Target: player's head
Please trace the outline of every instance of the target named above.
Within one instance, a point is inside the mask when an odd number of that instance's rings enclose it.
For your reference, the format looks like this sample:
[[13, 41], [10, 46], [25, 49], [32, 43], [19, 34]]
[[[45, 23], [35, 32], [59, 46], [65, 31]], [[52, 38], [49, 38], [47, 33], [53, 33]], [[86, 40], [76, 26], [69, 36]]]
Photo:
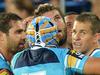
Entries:
[[47, 3], [43, 4], [40, 4], [36, 10], [34, 12], [34, 16], [45, 16], [50, 18], [57, 24], [58, 32], [58, 36], [60, 37], [58, 37], [60, 40], [59, 44], [60, 46], [64, 44], [66, 39], [66, 34], [65, 23], [62, 12], [59, 10], [60, 9], [56, 7], [51, 4]]
[[57, 33], [58, 33], [56, 24], [52, 23], [51, 19], [47, 17], [41, 16], [34, 18], [30, 24], [28, 26], [26, 32], [27, 35], [26, 36], [27, 39], [26, 39], [30, 47], [36, 45], [45, 46], [49, 45], [53, 45], [57, 46], [59, 41], [57, 37], [56, 38]]
[[75, 12], [68, 12], [64, 17], [66, 25], [65, 28], [66, 26], [66, 30], [67, 34], [66, 32], [67, 36], [67, 42], [70, 46], [72, 43], [72, 32], [73, 24], [75, 19], [79, 14]]
[[17, 15], [12, 13], [0, 13], [0, 41], [1, 47], [0, 45], [1, 49], [2, 49], [2, 48], [6, 50], [6, 52], [15, 53], [19, 50], [17, 49], [21, 49], [24, 48], [25, 38], [25, 31], [24, 33], [25, 29], [25, 25], [21, 24], [22, 19]]
[[78, 16], [76, 18], [74, 22], [73, 28], [72, 31], [72, 38], [73, 48], [77, 50], [81, 50], [79, 51], [86, 53], [90, 51], [90, 50], [94, 50], [93, 49], [98, 47], [98, 38], [100, 31], [100, 19], [95, 15], [91, 13], [83, 13]]

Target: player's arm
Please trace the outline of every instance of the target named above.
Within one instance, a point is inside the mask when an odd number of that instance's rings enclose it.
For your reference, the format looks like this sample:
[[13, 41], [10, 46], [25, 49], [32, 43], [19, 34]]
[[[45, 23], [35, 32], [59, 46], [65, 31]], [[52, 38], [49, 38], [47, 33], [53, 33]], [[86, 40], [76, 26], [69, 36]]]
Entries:
[[100, 58], [96, 58], [90, 57], [85, 64], [84, 69], [84, 73], [87, 74], [100, 74]]
[[96, 74], [96, 75], [100, 74], [100, 58], [95, 58], [86, 56], [74, 50], [72, 50], [68, 51], [68, 52], [65, 59], [65, 67], [68, 68], [69, 68], [73, 71], [78, 73], [87, 74], [94, 74], [92, 75]]

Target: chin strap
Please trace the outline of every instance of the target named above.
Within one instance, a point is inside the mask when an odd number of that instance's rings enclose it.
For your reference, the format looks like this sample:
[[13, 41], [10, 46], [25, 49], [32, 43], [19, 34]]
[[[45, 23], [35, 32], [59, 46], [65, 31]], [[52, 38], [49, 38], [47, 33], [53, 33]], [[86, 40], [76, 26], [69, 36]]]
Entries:
[[35, 39], [35, 45], [39, 45], [43, 47], [45, 47], [45, 43], [43, 42], [42, 41], [39, 29], [39, 26], [37, 22], [36, 26]]

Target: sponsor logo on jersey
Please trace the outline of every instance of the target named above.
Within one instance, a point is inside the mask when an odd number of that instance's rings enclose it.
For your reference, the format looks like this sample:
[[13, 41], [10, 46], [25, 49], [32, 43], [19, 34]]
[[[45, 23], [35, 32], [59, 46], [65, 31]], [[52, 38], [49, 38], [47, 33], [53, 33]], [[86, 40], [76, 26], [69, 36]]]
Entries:
[[[75, 67], [77, 60], [78, 59], [70, 55], [68, 57], [68, 62], [67, 60], [68, 66], [69, 68], [74, 67]], [[72, 62], [73, 62], [73, 63], [72, 64]]]
[[66, 54], [68, 54], [77, 58], [80, 59], [84, 58], [85, 55], [81, 53], [76, 51], [77, 50], [68, 50], [70, 51]]

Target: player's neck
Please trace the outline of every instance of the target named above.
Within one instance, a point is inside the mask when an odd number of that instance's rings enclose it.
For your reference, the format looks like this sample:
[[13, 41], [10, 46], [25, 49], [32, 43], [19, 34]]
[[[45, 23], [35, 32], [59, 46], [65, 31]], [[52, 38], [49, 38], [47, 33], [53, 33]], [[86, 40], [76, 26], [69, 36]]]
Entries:
[[0, 52], [8, 62], [10, 62], [12, 58], [13, 54], [10, 52], [6, 50], [8, 49], [0, 48]]
[[68, 48], [72, 49], [72, 45], [70, 44], [66, 41], [61, 47], [62, 48]]
[[100, 46], [97, 44], [95, 45], [85, 54], [89, 56], [95, 49], [100, 48]]
[[13, 54], [11, 53], [7, 53], [10, 55], [6, 55], [7, 62], [8, 60], [10, 63], [13, 56]]

